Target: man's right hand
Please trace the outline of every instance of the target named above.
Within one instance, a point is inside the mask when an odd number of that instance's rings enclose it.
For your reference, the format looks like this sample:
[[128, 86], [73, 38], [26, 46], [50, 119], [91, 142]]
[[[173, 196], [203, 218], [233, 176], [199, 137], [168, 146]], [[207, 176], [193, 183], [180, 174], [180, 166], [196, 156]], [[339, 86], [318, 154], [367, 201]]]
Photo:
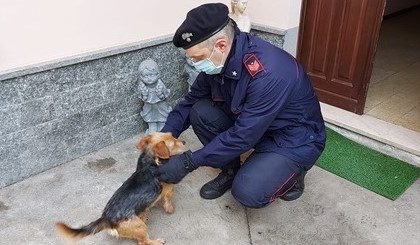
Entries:
[[157, 172], [159, 181], [164, 182], [175, 184], [179, 183], [187, 174], [197, 168], [193, 162], [191, 157], [192, 151], [188, 151], [181, 154], [172, 156], [167, 163], [160, 165]]

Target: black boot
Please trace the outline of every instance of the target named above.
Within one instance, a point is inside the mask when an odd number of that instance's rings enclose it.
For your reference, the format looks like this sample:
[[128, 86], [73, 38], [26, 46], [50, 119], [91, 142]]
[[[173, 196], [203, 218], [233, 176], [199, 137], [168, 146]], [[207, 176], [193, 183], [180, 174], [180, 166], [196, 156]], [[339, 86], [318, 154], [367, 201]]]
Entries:
[[301, 174], [300, 172], [296, 178], [297, 181], [293, 188], [281, 197], [279, 198], [285, 201], [292, 201], [298, 199], [303, 193], [305, 185], [304, 184], [304, 178], [307, 172], [306, 171], [302, 171]]
[[235, 176], [238, 169], [233, 169], [232, 168], [228, 169], [222, 170], [216, 178], [208, 182], [204, 185], [202, 187], [200, 190], [200, 196], [205, 199], [215, 199], [221, 196], [228, 190], [232, 187], [232, 184]]

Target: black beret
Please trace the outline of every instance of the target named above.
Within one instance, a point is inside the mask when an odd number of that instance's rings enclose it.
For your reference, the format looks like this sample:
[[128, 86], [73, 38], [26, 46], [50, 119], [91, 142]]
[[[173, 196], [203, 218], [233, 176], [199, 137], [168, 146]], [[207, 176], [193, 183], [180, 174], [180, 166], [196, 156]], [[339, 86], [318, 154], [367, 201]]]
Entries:
[[177, 47], [182, 47], [183, 49], [187, 49], [207, 39], [215, 34], [223, 28], [229, 23], [229, 11], [227, 6], [221, 3], [210, 3], [208, 4], [204, 4], [193, 9], [188, 12], [184, 21], [177, 30], [173, 38], [173, 44]]

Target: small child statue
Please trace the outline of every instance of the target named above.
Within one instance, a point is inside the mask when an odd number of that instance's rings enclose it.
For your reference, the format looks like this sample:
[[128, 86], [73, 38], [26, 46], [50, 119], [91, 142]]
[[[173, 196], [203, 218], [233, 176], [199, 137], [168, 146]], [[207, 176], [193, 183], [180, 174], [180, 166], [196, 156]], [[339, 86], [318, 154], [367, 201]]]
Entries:
[[231, 11], [232, 11], [229, 15], [237, 24], [238, 27], [241, 31], [250, 33], [251, 25], [250, 19], [248, 15], [244, 14], [245, 11], [247, 6], [248, 0], [231, 0]]
[[160, 78], [159, 79], [160, 74], [157, 63], [149, 58], [140, 63], [138, 70], [139, 72], [139, 86], [138, 84], [139, 97], [144, 103], [143, 109], [140, 113], [141, 116], [148, 125], [147, 134], [153, 132], [160, 131], [163, 127], [166, 121], [167, 116], [171, 110], [171, 108], [165, 100], [170, 95], [170, 89], [167, 89], [165, 85]]

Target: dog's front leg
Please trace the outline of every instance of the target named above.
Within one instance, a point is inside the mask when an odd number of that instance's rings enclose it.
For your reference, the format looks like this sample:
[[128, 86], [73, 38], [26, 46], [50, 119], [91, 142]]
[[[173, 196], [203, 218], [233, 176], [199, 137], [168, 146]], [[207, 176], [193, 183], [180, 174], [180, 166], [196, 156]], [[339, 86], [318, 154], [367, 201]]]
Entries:
[[166, 213], [171, 214], [174, 212], [174, 208], [172, 202], [172, 198], [173, 194], [174, 186], [173, 184], [162, 183], [162, 189], [163, 203], [163, 207]]

